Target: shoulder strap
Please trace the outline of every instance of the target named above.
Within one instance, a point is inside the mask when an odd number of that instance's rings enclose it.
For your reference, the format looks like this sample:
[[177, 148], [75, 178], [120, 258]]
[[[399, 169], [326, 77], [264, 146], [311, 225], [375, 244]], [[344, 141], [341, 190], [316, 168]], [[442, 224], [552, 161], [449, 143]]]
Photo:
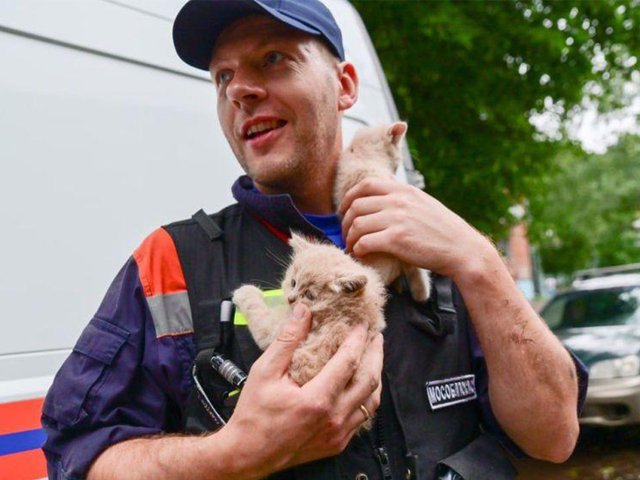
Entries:
[[452, 292], [453, 283], [450, 278], [438, 275], [434, 275], [434, 284], [438, 311], [453, 313], [457, 313], [453, 302], [453, 290]]
[[222, 236], [222, 230], [216, 222], [210, 217], [205, 213], [203, 209], [199, 209], [191, 218], [196, 221], [205, 232], [209, 238], [212, 242]]
[[439, 275], [433, 275], [433, 282], [435, 297], [437, 314], [439, 318], [441, 330], [445, 334], [451, 334], [455, 329], [457, 313], [453, 300], [453, 283], [450, 278]]
[[192, 221], [179, 222], [164, 227], [174, 240], [184, 275], [188, 293], [194, 329], [194, 335], [197, 351], [213, 348], [217, 348], [222, 344], [221, 313], [221, 305], [223, 300], [226, 275], [226, 264], [223, 246], [223, 230], [215, 220], [201, 209], [192, 216]]

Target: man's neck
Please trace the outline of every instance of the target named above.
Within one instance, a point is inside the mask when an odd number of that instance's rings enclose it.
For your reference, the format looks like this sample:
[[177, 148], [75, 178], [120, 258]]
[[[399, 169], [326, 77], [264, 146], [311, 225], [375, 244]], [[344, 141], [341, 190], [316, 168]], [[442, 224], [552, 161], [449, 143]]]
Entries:
[[316, 189], [298, 193], [291, 193], [293, 202], [300, 212], [309, 214], [320, 215], [335, 213], [335, 209], [333, 203], [332, 190], [331, 188], [327, 191], [323, 191]]
[[267, 194], [279, 194], [286, 193], [291, 195], [294, 204], [299, 211], [307, 214], [322, 215], [335, 213], [337, 207], [333, 205], [333, 190], [335, 174], [330, 174], [313, 180], [309, 179], [302, 179], [286, 191], [275, 190], [264, 185], [254, 182], [254, 186], [262, 193]]

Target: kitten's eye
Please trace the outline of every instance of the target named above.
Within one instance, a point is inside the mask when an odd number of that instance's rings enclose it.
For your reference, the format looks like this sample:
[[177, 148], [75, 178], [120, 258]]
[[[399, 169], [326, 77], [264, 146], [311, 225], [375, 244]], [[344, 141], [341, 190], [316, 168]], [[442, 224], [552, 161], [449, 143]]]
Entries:
[[304, 294], [304, 295], [307, 299], [312, 301], [316, 299], [316, 295], [311, 292], [310, 290], [306, 290]]
[[296, 285], [296, 281], [297, 280], [293, 279], [291, 281], [291, 287], [295, 287]]

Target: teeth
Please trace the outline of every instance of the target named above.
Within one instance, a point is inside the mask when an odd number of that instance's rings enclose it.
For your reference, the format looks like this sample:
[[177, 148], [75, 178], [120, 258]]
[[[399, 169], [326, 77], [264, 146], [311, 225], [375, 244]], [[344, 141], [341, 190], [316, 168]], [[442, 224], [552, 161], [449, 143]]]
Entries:
[[271, 121], [267, 121], [258, 123], [250, 127], [247, 132], [247, 136], [251, 136], [264, 131], [273, 129], [278, 128], [281, 122], [276, 120]]

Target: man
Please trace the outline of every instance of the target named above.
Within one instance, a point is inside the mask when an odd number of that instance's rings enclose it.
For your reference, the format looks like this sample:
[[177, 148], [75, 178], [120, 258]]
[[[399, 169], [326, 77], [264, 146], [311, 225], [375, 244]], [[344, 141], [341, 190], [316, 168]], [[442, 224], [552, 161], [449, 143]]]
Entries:
[[[383, 349], [381, 336], [367, 346], [364, 331], [356, 328], [317, 377], [300, 388], [286, 374], [294, 349], [304, 338], [312, 320], [308, 310], [299, 305], [275, 342], [251, 365], [243, 345], [233, 346], [251, 370], [227, 425], [207, 436], [179, 434], [194, 414], [187, 399], [194, 384], [191, 374], [196, 351], [191, 313], [178, 306], [188, 289], [192, 313], [196, 315], [195, 293], [187, 278], [192, 264], [185, 260], [179, 241], [182, 229], [192, 229], [182, 238], [192, 239], [197, 225], [183, 222], [158, 230], [145, 240], [116, 278], [100, 308], [59, 373], [43, 407], [43, 424], [48, 435], [45, 446], [50, 478], [131, 479], [142, 478], [253, 479], [284, 471], [282, 478], [401, 478], [435, 478], [436, 463], [473, 443], [480, 435], [473, 372], [481, 373], [473, 338], [477, 335], [488, 368], [488, 394], [479, 399], [489, 428], [495, 430], [491, 410], [505, 434], [530, 456], [560, 463], [572, 453], [577, 437], [578, 384], [575, 363], [518, 291], [492, 243], [432, 197], [394, 179], [363, 181], [348, 192], [341, 206], [332, 205], [332, 186], [342, 146], [341, 117], [357, 101], [358, 79], [354, 66], [345, 60], [340, 31], [328, 10], [316, 0], [245, 1], [197, 0], [189, 2], [175, 19], [174, 38], [179, 55], [191, 65], [209, 70], [217, 90], [219, 122], [246, 175], [233, 186], [238, 204], [215, 217], [223, 227], [223, 241], [211, 234], [212, 242], [224, 245], [214, 263], [226, 262], [225, 286], [252, 278], [249, 271], [264, 260], [251, 257], [247, 244], [272, 249], [289, 227], [314, 235], [331, 234], [317, 219], [340, 209], [345, 247], [358, 257], [382, 251], [453, 280], [470, 314], [475, 335], [470, 329], [460, 296], [454, 291], [455, 313], [433, 310], [432, 318], [454, 321], [452, 331], [437, 331], [418, 308], [399, 295], [391, 295], [385, 346], [385, 373], [382, 379]], [[425, 394], [426, 385], [463, 389], [464, 403], [453, 406]], [[360, 426], [381, 405], [371, 447], [367, 434], [354, 435]], [[469, 387], [453, 385], [457, 377], [472, 382]], [[372, 471], [374, 453], [381, 469]], [[236, 327], [236, 342], [243, 333]]]

